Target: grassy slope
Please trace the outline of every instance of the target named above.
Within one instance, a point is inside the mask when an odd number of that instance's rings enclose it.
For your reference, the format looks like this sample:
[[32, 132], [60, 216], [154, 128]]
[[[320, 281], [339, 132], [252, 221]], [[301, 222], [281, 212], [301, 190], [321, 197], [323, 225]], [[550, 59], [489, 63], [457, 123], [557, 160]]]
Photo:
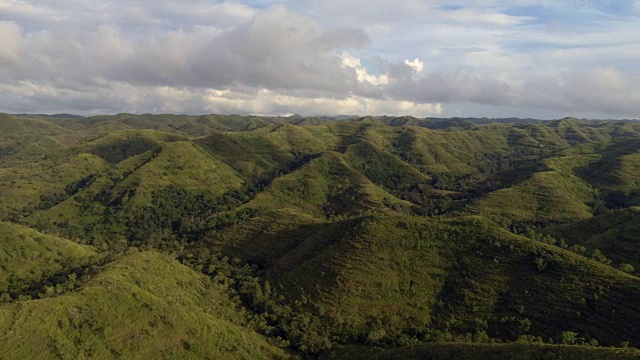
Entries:
[[473, 213], [484, 216], [505, 226], [511, 223], [559, 223], [588, 218], [592, 216], [591, 210], [587, 204], [593, 197], [593, 189], [572, 173], [551, 168], [546, 171], [534, 173], [529, 177], [511, 187], [492, 192], [476, 202], [469, 210]]
[[105, 162], [98, 157], [88, 154], [68, 154], [63, 157], [56, 159], [49, 158], [41, 159], [30, 159], [4, 167], [0, 167], [0, 190], [3, 194], [3, 200], [0, 204], [0, 217], [4, 218], [10, 213], [18, 213], [26, 209], [34, 208], [42, 202], [42, 197], [50, 197], [62, 193], [67, 185], [77, 182], [90, 175], [103, 171], [106, 167]]
[[603, 148], [598, 149], [598, 161], [586, 165], [576, 169], [577, 173], [591, 183], [595, 185], [608, 186], [616, 190], [630, 191], [636, 189], [640, 186], [637, 179], [640, 174], [640, 155], [638, 152], [640, 145], [639, 139], [628, 139], [613, 143]]
[[[29, 221], [34, 224], [58, 222], [79, 229], [90, 227], [92, 223], [99, 222], [109, 207], [116, 202], [131, 209], [137, 206], [150, 205], [153, 193], [167, 188], [192, 189], [200, 190], [211, 195], [219, 195], [242, 187], [245, 182], [233, 168], [212, 156], [190, 141], [145, 142], [155, 136], [165, 136], [154, 132], [140, 133], [124, 132], [125, 137], [110, 135], [110, 140], [101, 139], [99, 144], [90, 149], [109, 149], [104, 153], [97, 152], [108, 159], [118, 159], [118, 163], [107, 166], [94, 173], [95, 179], [74, 196], [69, 197], [55, 206], [35, 213]], [[151, 147], [142, 147], [125, 155], [120, 152], [114, 153], [111, 149], [131, 137], [135, 140], [140, 136], [147, 138], [144, 143], [155, 144]], [[96, 156], [84, 153], [77, 156], [85, 158], [96, 158]]]
[[0, 134], [23, 134], [36, 135], [34, 134], [50, 135], [61, 134], [67, 132], [67, 130], [57, 125], [45, 120], [33, 118], [20, 118], [10, 115], [0, 113]]
[[594, 249], [598, 249], [616, 265], [623, 263], [631, 264], [636, 270], [640, 270], [640, 208], [634, 207], [626, 209], [617, 210], [609, 214], [599, 216], [569, 224], [565, 224], [544, 230], [556, 238], [565, 240], [568, 245], [584, 245], [587, 249], [587, 254], [591, 253]]
[[0, 357], [8, 359], [34, 358], [39, 359], [139, 358], [170, 359], [180, 358], [241, 359], [279, 358], [287, 356], [284, 352], [270, 345], [260, 336], [242, 326], [242, 315], [237, 312], [221, 288], [211, 283], [209, 279], [165, 256], [152, 252], [145, 252], [127, 256], [106, 266], [103, 271], [78, 290], [58, 297], [0, 305]]
[[6, 291], [9, 279], [17, 283], [23, 282], [28, 283], [38, 280], [44, 276], [54, 274], [60, 271], [65, 267], [74, 267], [88, 262], [93, 257], [97, 255], [94, 250], [89, 247], [80, 245], [68, 240], [44, 234], [23, 226], [5, 222], [0, 222], [0, 293]]
[[136, 196], [149, 198], [154, 190], [172, 186], [185, 189], [204, 189], [212, 194], [219, 195], [240, 188], [244, 182], [230, 166], [215, 159], [207, 154], [200, 148], [192, 142], [183, 141], [164, 144], [162, 149], [153, 159], [136, 169], [134, 173], [121, 182], [118, 186], [124, 189], [136, 186]]
[[246, 207], [258, 207], [270, 209], [292, 208], [314, 216], [323, 218], [331, 214], [348, 216], [364, 212], [369, 209], [381, 209], [385, 208], [384, 202], [391, 206], [402, 207], [409, 207], [410, 203], [400, 200], [369, 181], [367, 178], [347, 164], [342, 155], [335, 152], [327, 152], [304, 166], [287, 175], [275, 179], [264, 192], [258, 194], [254, 200], [248, 203]]
[[580, 169], [589, 166], [599, 159], [597, 143], [590, 143], [585, 145], [573, 147], [559, 152], [552, 157], [540, 161], [542, 168], [526, 177], [509, 187], [497, 190], [486, 195], [471, 206], [470, 211], [476, 214], [485, 216], [501, 224], [518, 223], [532, 224], [537, 223], [561, 223], [590, 218], [593, 210], [588, 205], [598, 196], [593, 186], [575, 173]]
[[[414, 217], [388, 214], [340, 221], [330, 225], [310, 222], [292, 226], [293, 221], [283, 220], [280, 225], [256, 220], [251, 224], [257, 230], [247, 233], [242, 225], [229, 229], [217, 238], [217, 244], [228, 242], [227, 251], [267, 267], [268, 278], [291, 294], [307, 294], [332, 320], [332, 329], [339, 338], [362, 341], [380, 335], [378, 341], [397, 336], [404, 331], [423, 331], [427, 329], [445, 329], [460, 334], [485, 330], [494, 336], [509, 338], [519, 335], [503, 333], [503, 327], [515, 327], [519, 321], [531, 322], [525, 332], [553, 339], [562, 331], [575, 331], [583, 336], [611, 344], [622, 338], [635, 342], [640, 341], [633, 329], [635, 321], [640, 321], [640, 308], [629, 299], [640, 296], [640, 280], [570, 252], [499, 230], [479, 219], [427, 221]], [[253, 237], [249, 242], [242, 242], [242, 236]]]

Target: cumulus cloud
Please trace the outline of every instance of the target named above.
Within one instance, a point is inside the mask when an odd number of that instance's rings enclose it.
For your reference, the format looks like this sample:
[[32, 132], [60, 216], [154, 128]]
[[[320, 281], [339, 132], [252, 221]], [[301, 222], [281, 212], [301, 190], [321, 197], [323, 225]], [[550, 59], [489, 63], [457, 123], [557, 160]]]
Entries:
[[367, 37], [361, 32], [347, 29], [324, 32], [312, 19], [289, 12], [282, 6], [258, 14], [242, 25], [223, 31], [206, 27], [196, 27], [186, 30], [180, 29], [142, 36], [132, 36], [123, 32], [118, 25], [101, 25], [84, 32], [48, 31], [35, 32], [21, 37], [14, 25], [5, 25], [0, 29], [7, 44], [2, 51], [3, 58], [16, 57], [14, 47], [23, 46], [26, 52], [19, 70], [11, 74], [16, 80], [46, 81], [94, 79], [99, 78], [143, 85], [156, 85], [214, 87], [231, 86], [235, 83], [279, 89], [302, 89], [307, 88], [338, 92], [342, 89], [351, 89], [356, 80], [353, 71], [345, 71], [339, 57], [332, 53], [333, 49], [356, 48], [366, 43]]
[[[617, 22], [591, 31], [568, 34], [553, 30], [545, 20], [522, 14], [521, 8], [537, 4], [551, 11], [560, 11], [552, 2], [528, 0], [513, 2], [490, 0], [471, 6], [451, 7], [439, 0], [359, 1], [299, 1], [258, 8], [255, 3], [195, 1], [184, 4], [159, 0], [72, 1], [54, 0], [40, 1], [0, 0], [0, 29], [0, 110], [10, 112], [61, 112], [90, 113], [109, 112], [251, 113], [272, 114], [408, 114], [419, 116], [447, 114], [447, 104], [470, 103], [509, 108], [517, 107], [636, 116], [640, 111], [636, 63], [640, 60], [638, 18]], [[588, 14], [605, 11], [593, 3], [580, 14]]]
[[366, 82], [372, 85], [376, 86], [380, 86], [385, 85], [389, 83], [389, 76], [386, 74], [384, 74], [377, 76], [369, 74], [366, 68], [362, 64], [360, 59], [353, 56], [346, 52], [342, 54], [342, 64], [344, 67], [354, 69], [356, 74], [356, 79], [360, 82]]
[[495, 76], [483, 76], [467, 72], [433, 73], [417, 80], [408, 80], [396, 83], [388, 91], [397, 99], [409, 99], [414, 102], [471, 103], [515, 107], [549, 109], [561, 112], [586, 114], [590, 113], [605, 114], [615, 114], [632, 117], [637, 117], [639, 113], [640, 92], [637, 87], [640, 76], [622, 76], [615, 68], [594, 68], [589, 69], [559, 72], [545, 75], [525, 76], [510, 78], [499, 78]]
[[[54, 29], [22, 34], [15, 23], [2, 24], [0, 31], [7, 44], [0, 54], [3, 60], [18, 64], [14, 70], [3, 75], [5, 98], [0, 103], [1, 108], [28, 112], [32, 109], [75, 112], [110, 111], [218, 112], [265, 113], [295, 112], [321, 114], [384, 112], [398, 114], [405, 111], [426, 116], [440, 113], [441, 105], [423, 104], [372, 97], [372, 89], [389, 83], [387, 75], [370, 75], [359, 59], [348, 54], [344, 49], [356, 49], [368, 45], [369, 39], [362, 31], [345, 28], [324, 29], [311, 18], [293, 13], [281, 5], [255, 14], [244, 23], [227, 29], [199, 26], [133, 37], [116, 24], [100, 25], [83, 32], [72, 32]], [[18, 55], [18, 48], [24, 48], [24, 54]]]
[[421, 73], [424, 69], [424, 62], [421, 61], [417, 58], [412, 61], [406, 60], [403, 63], [412, 69], [417, 73]]
[[421, 117], [438, 115], [442, 113], [442, 104], [418, 103], [407, 101], [392, 101], [375, 99], [354, 95], [339, 99], [319, 97], [311, 98], [306, 98], [280, 94], [263, 88], [256, 93], [249, 96], [247, 94], [228, 92], [209, 92], [208, 101], [210, 110], [226, 110], [226, 112], [239, 108], [247, 109], [248, 113], [265, 114], [309, 113], [309, 109], [314, 109], [312, 115], [374, 114], [402, 115], [406, 114]]

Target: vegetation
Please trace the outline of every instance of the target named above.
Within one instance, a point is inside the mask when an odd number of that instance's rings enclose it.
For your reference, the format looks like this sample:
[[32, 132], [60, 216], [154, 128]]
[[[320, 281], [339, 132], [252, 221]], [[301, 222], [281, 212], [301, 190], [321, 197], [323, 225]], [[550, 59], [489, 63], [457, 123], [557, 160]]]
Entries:
[[638, 359], [640, 342], [640, 222], [640, 123], [567, 119], [548, 121], [505, 119], [330, 118], [146, 115], [79, 117], [35, 117], [0, 114], [0, 339], [0, 358], [321, 358], [374, 358]]
[[534, 359], [535, 360], [556, 359], [579, 360], [636, 359], [640, 356], [640, 351], [633, 349], [618, 349], [585, 347], [561, 345], [509, 344], [492, 345], [486, 344], [450, 343], [430, 343], [422, 345], [392, 349], [370, 348], [360, 346], [340, 347], [320, 357], [321, 360], [340, 359], [365, 359], [369, 360], [400, 359], [440, 360], [450, 359], [471, 360], [479, 359], [524, 360]]

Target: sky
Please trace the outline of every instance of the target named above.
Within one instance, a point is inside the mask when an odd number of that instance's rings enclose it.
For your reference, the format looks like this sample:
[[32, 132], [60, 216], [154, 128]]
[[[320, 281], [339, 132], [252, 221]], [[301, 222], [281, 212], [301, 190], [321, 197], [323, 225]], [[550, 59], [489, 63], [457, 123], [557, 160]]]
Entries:
[[271, 0], [227, 1], [193, 0], [186, 2], [162, 0], [0, 0], [0, 113], [71, 113], [80, 115], [130, 113], [305, 115], [410, 115], [418, 117], [510, 117], [557, 118], [572, 116], [583, 118], [640, 118], [640, 0], [488, 0], [466, 1], [412, 0]]

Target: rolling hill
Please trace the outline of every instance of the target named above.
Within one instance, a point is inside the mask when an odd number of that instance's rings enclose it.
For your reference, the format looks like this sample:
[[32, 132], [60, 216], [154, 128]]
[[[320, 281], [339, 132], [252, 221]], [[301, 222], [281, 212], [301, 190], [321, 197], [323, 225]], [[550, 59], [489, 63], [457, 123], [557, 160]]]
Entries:
[[508, 358], [633, 358], [640, 343], [640, 293], [638, 233], [640, 123], [563, 119], [552, 121], [505, 119], [420, 119], [409, 117], [332, 118], [153, 115], [120, 114], [113, 116], [75, 117], [0, 116], [0, 270], [0, 335], [5, 345], [1, 358], [116, 358], [129, 357], [178, 358], [362, 358], [470, 358], [478, 354]]

